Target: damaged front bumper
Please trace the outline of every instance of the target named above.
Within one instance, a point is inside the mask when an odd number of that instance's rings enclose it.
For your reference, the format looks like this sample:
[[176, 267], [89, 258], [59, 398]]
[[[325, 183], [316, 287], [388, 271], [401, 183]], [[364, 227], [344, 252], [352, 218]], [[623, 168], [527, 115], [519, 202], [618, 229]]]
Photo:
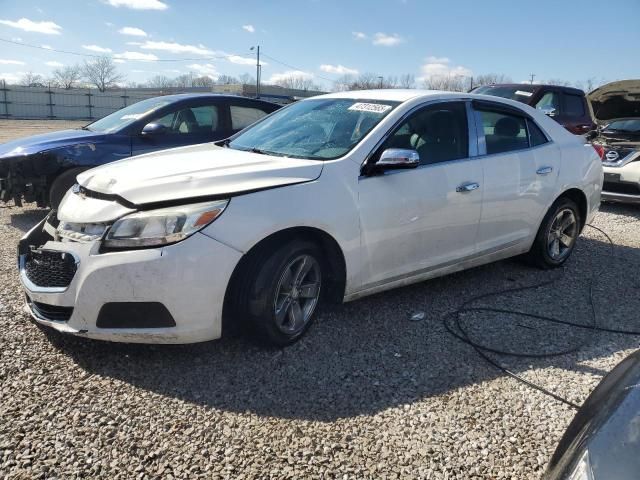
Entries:
[[164, 247], [101, 253], [99, 240], [88, 242], [61, 241], [55, 238], [55, 220], [49, 221], [51, 214], [22, 238], [18, 250], [18, 260], [21, 282], [26, 294], [26, 309], [36, 322], [66, 333], [102, 340], [138, 343], [190, 343], [215, 339], [221, 337], [222, 311], [228, 281], [240, 257], [240, 253], [200, 233], [178, 243]]
[[49, 178], [45, 175], [39, 175], [34, 172], [25, 171], [21, 164], [29, 159], [21, 158], [19, 159], [0, 159], [0, 201], [7, 203], [13, 199], [16, 206], [22, 206], [22, 202], [36, 202], [40, 208], [48, 205]]

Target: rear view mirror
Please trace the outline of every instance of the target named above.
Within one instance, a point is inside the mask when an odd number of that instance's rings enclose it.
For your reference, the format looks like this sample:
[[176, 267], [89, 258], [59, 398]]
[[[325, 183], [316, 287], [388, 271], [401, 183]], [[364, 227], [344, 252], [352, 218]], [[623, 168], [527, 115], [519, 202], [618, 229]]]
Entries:
[[549, 106], [542, 106], [544, 107], [539, 107], [539, 111], [540, 110], [546, 115], [550, 117], [554, 117], [557, 115], [557, 111], [556, 108]]
[[416, 168], [420, 163], [420, 157], [417, 151], [409, 149], [390, 148], [383, 151], [379, 160], [375, 163], [376, 170], [401, 169], [405, 169]]
[[161, 124], [151, 122], [153, 123], [146, 124], [141, 133], [142, 135], [149, 136], [161, 134], [165, 133], [167, 131], [167, 127]]

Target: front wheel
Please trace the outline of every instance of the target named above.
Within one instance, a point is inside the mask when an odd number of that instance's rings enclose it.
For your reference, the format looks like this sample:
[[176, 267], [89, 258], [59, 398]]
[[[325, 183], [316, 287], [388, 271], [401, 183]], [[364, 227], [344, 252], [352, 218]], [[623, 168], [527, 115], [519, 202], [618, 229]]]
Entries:
[[561, 197], [551, 207], [545, 216], [542, 222], [533, 245], [527, 256], [533, 263], [542, 268], [546, 269], [559, 267], [565, 263], [573, 251], [580, 231], [582, 221], [579, 209], [574, 201], [565, 197]]
[[243, 273], [239, 288], [234, 296], [235, 312], [244, 319], [248, 319], [261, 340], [277, 346], [291, 345], [303, 335], [313, 322], [315, 309], [320, 299], [323, 272], [320, 251], [316, 245], [304, 240], [293, 240], [270, 252], [264, 251], [253, 259]]

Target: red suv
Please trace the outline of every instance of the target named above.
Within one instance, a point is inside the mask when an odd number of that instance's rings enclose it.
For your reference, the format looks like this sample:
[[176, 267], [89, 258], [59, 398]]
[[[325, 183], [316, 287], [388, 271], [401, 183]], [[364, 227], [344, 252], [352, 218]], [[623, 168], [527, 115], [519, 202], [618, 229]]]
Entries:
[[591, 111], [584, 92], [579, 89], [563, 86], [527, 84], [495, 84], [493, 85], [481, 86], [472, 90], [473, 93], [496, 96], [516, 100], [541, 110], [546, 114], [554, 119], [572, 133], [582, 135], [596, 129], [596, 125], [592, 117]]

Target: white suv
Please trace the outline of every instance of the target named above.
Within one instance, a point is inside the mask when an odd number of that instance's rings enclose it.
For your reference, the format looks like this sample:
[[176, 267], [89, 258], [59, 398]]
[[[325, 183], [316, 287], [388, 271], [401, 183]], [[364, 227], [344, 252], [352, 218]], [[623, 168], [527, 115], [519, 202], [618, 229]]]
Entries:
[[541, 112], [513, 101], [480, 95], [412, 90], [378, 90], [330, 94], [300, 101], [274, 113], [226, 141], [167, 150], [117, 162], [82, 173], [59, 207], [24, 237], [19, 246], [19, 263], [29, 311], [37, 321], [60, 331], [100, 339], [131, 342], [184, 343], [220, 338], [223, 312], [236, 321], [247, 321], [265, 340], [281, 346], [294, 342], [308, 329], [320, 298], [345, 301], [523, 253], [543, 268], [559, 266], [569, 257], [581, 230], [599, 207], [603, 173], [598, 154]]

